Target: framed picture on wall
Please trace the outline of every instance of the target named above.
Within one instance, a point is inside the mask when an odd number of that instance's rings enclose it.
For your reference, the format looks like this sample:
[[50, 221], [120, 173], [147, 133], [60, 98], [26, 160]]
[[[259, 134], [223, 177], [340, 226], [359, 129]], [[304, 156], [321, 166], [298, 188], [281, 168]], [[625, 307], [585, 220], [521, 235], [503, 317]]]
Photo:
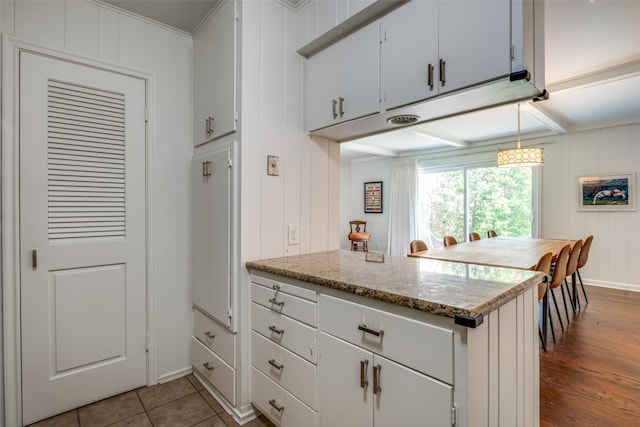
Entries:
[[383, 182], [379, 181], [377, 182], [368, 182], [364, 183], [364, 213], [383, 213], [382, 196]]
[[623, 173], [617, 173], [586, 176], [578, 177], [578, 211], [636, 211], [636, 197], [635, 190], [636, 172], [625, 172]]

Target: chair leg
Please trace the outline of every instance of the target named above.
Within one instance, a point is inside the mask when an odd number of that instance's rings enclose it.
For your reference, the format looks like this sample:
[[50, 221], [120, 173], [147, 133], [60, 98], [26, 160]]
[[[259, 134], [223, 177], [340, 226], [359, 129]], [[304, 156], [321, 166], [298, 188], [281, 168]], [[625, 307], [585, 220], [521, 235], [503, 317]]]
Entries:
[[552, 297], [556, 310], [557, 314], [561, 327], [561, 328], [564, 333], [564, 328], [559, 308], [555, 294], [554, 290], [550, 289]]
[[588, 304], [588, 299], [586, 293], [581, 276], [579, 270], [576, 270], [576, 271], [578, 275], [579, 282], [582, 289], [583, 294], [585, 299], [586, 304]]
[[[569, 319], [567, 302], [565, 296], [564, 288], [563, 287], [561, 283], [560, 287], [564, 305], [567, 322], [568, 325], [570, 323], [570, 319]], [[571, 302], [571, 297], [569, 294], [569, 298]], [[575, 310], [571, 310], [574, 311], [575, 313]]]
[[574, 301], [574, 299], [570, 290], [568, 282], [566, 278], [566, 276], [562, 284], [563, 288], [563, 292], [564, 294], [564, 289], [566, 289], [567, 297], [569, 299], [572, 309], [573, 313], [574, 312], [576, 311], [576, 307]]
[[547, 352], [545, 339], [544, 339], [540, 325], [539, 326], [539, 335], [540, 341], [542, 345], [544, 352]]
[[556, 340], [554, 328], [552, 320], [551, 311], [550, 305], [549, 305], [547, 314], [548, 316], [550, 329], [551, 329], [552, 336], [554, 344], [556, 344]]

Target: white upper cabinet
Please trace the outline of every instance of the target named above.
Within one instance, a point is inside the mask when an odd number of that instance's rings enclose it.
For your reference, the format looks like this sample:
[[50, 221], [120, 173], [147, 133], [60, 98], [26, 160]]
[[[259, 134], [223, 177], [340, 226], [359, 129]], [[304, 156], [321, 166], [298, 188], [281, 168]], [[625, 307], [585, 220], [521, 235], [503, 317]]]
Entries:
[[327, 32], [375, 2], [375, 0], [310, 0], [310, 7], [315, 8], [315, 12], [317, 17], [317, 33], [314, 35], [317, 37]]
[[221, 6], [212, 16], [207, 23], [200, 28], [193, 38], [194, 80], [194, 145], [197, 146], [235, 131], [236, 127], [237, 106], [236, 99], [236, 66], [237, 20], [236, 5], [235, 1], [224, 1]]
[[497, 78], [508, 76], [511, 71], [510, 0], [483, 0], [431, 1], [413, 0], [392, 11], [382, 19], [383, 42], [381, 47], [382, 67], [382, 86], [384, 107], [388, 110]]
[[379, 92], [380, 80], [380, 41], [379, 22], [375, 21], [307, 59], [308, 125], [310, 131], [379, 112], [380, 100]]

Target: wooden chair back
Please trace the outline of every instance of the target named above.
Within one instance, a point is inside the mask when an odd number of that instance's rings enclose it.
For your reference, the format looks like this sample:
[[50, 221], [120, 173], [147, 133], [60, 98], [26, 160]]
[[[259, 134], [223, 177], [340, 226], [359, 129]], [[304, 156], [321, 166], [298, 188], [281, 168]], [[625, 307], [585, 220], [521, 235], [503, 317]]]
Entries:
[[493, 230], [488, 230], [487, 232], [488, 238], [497, 237], [497, 233]]
[[[548, 252], [542, 255], [537, 264], [535, 268], [535, 271], [543, 272], [545, 275], [549, 275], [553, 258], [553, 252]], [[538, 286], [538, 300], [540, 301], [544, 296], [546, 292], [548, 286], [548, 282], [544, 279]]]
[[446, 236], [444, 236], [443, 241], [444, 246], [446, 247], [448, 246], [455, 245], [458, 243], [456, 238], [452, 236], [448, 235]]
[[482, 239], [481, 238], [480, 235], [476, 232], [473, 232], [469, 233], [469, 241], [473, 241]]
[[414, 240], [410, 242], [410, 253], [414, 253], [423, 251], [428, 250], [428, 248], [426, 244], [423, 240]]
[[585, 240], [581, 249], [579, 258], [578, 259], [577, 269], [579, 269], [583, 268], [586, 264], [588, 260], [589, 253], [593, 238], [593, 235], [589, 235]]
[[566, 276], [567, 266], [568, 259], [571, 246], [567, 244], [562, 247], [555, 261], [555, 267], [553, 271], [552, 277], [549, 284], [549, 289], [554, 289], [562, 285]]
[[572, 246], [569, 255], [567, 266], [567, 270], [565, 274], [566, 276], [570, 276], [576, 272], [581, 251], [583, 244], [582, 239], [578, 239]]
[[366, 232], [366, 221], [358, 220], [351, 220], [353, 221], [349, 221], [350, 225], [350, 234], [355, 233]]

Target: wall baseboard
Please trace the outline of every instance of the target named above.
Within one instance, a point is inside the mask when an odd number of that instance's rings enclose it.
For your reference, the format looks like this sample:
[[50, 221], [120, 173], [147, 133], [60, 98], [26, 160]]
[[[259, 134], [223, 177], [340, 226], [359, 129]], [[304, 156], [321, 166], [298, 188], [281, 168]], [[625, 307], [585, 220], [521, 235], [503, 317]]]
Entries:
[[640, 285], [636, 284], [630, 284], [613, 282], [594, 280], [588, 279], [584, 279], [584, 283], [585, 285], [601, 287], [621, 290], [625, 290], [637, 292], [640, 292]]
[[[193, 370], [191, 366], [186, 368], [185, 368], [166, 374], [162, 375], [158, 377], [158, 383], [160, 384], [168, 382], [173, 380], [179, 378], [183, 377], [193, 372]], [[149, 384], [152, 385], [154, 384]]]

